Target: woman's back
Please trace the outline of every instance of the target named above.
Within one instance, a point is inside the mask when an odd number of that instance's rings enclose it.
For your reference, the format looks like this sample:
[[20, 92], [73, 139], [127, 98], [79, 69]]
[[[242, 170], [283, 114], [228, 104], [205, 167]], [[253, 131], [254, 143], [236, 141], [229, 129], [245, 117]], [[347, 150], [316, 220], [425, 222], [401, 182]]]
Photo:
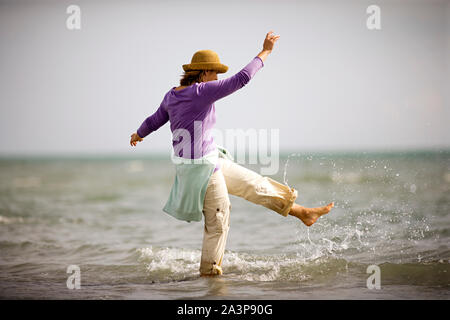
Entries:
[[216, 148], [213, 137], [211, 135], [211, 130], [214, 126], [216, 122], [215, 109], [214, 103], [205, 103], [198, 95], [198, 82], [190, 86], [187, 86], [179, 90], [172, 88], [166, 95], [164, 103], [165, 109], [169, 117], [171, 132], [172, 130], [172, 143], [175, 155], [181, 157], [193, 159], [202, 157], [212, 151]]
[[165, 96], [160, 106], [156, 112], [145, 120], [137, 131], [138, 135], [142, 138], [155, 131], [170, 120], [170, 127], [173, 135], [172, 142], [174, 150], [174, 154], [181, 157], [193, 159], [202, 157], [216, 148], [213, 137], [211, 135], [211, 130], [216, 121], [214, 102], [228, 95], [245, 86], [260, 68], [264, 66], [262, 59], [257, 56], [252, 59], [242, 70], [229, 78], [205, 82], [197, 83], [187, 86], [173, 87]]

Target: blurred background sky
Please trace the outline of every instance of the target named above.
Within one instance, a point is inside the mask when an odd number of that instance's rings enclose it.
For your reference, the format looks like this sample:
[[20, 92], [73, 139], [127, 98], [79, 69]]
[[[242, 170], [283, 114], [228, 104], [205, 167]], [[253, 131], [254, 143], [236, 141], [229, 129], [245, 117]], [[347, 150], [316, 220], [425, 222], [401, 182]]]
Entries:
[[[266, 32], [272, 30], [282, 36], [262, 69], [246, 87], [232, 95], [216, 102], [217, 129], [280, 129], [280, 151], [363, 150], [395, 150], [450, 147], [450, 0], [361, 1], [139, 1], [38, 1], [0, 0], [0, 155], [63, 154], [98, 154], [109, 153], [126, 154], [171, 153], [171, 133], [168, 123], [135, 147], [129, 145], [130, 136], [159, 106], [166, 92], [178, 84], [183, 64], [189, 63], [194, 51], [212, 48], [229, 68], [228, 73], [219, 75], [219, 79], [235, 74], [260, 52]], [[381, 9], [381, 30], [368, 30], [366, 7], [376, 3]], [[67, 7], [73, 3], [81, 8], [81, 30], [67, 30]]]

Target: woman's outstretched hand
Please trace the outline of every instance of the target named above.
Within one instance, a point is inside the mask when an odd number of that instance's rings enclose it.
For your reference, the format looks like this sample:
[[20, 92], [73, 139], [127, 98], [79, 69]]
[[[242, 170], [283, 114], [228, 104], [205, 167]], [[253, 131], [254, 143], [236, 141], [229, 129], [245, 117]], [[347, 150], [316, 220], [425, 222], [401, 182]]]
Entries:
[[280, 35], [274, 35], [273, 31], [269, 31], [266, 35], [263, 45], [263, 49], [257, 56], [264, 62], [267, 57], [272, 51], [274, 47], [275, 42], [280, 38]]
[[134, 133], [131, 135], [131, 139], [130, 144], [132, 146], [136, 146], [137, 142], [143, 141], [143, 138], [139, 137], [140, 136], [136, 133]]
[[269, 31], [266, 35], [266, 37], [263, 44], [263, 51], [272, 51], [275, 43], [280, 37], [280, 35], [275, 35], [273, 31]]

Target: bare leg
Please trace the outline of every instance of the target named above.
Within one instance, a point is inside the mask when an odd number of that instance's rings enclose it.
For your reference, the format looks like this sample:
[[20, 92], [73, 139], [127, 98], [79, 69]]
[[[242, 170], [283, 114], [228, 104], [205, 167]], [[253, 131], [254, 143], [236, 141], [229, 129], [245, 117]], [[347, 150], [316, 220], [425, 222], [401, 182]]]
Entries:
[[309, 227], [310, 226], [315, 223], [318, 218], [323, 215], [328, 213], [333, 207], [334, 206], [334, 202], [330, 202], [327, 206], [312, 208], [307, 208], [294, 203], [289, 214], [300, 219], [305, 225]]

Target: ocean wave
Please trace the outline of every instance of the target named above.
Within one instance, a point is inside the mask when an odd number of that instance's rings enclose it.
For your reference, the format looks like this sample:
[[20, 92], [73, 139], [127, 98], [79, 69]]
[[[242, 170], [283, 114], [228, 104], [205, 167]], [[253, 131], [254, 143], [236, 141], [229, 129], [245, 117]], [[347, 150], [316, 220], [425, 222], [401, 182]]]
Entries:
[[[325, 262], [321, 269], [313, 268], [308, 269], [308, 264], [296, 255], [259, 255], [255, 254], [226, 251], [223, 261], [223, 266], [225, 273], [239, 280], [252, 281], [262, 281], [260, 282], [287, 280], [292, 281], [305, 281], [314, 277], [320, 274], [325, 274], [325, 268], [329, 273], [330, 270], [339, 271], [345, 270], [347, 263], [345, 260], [341, 259]], [[201, 255], [201, 250], [161, 247], [149, 247], [147, 248], [136, 249], [139, 255], [138, 261], [146, 266], [147, 274], [153, 281], [178, 281], [188, 279], [199, 276], [199, 266]], [[320, 265], [319, 260], [309, 262], [310, 267]]]
[[40, 177], [33, 176], [29, 176], [27, 177], [17, 177], [12, 180], [12, 186], [16, 188], [30, 188], [37, 187], [41, 186], [42, 182]]
[[25, 221], [23, 217], [14, 217], [0, 216], [0, 224], [6, 224], [4, 225], [10, 224], [23, 223]]
[[192, 277], [198, 275], [199, 263], [201, 255], [201, 250], [195, 250], [175, 248], [153, 247], [146, 248], [136, 249], [139, 254], [138, 261], [145, 265], [149, 277], [156, 281], [173, 281], [185, 279], [187, 277]]
[[[224, 276], [235, 280], [265, 282], [282, 281], [309, 283], [323, 283], [346, 276], [361, 276], [367, 278], [367, 267], [372, 264], [347, 260], [343, 258], [327, 255], [317, 257], [312, 255], [308, 261], [300, 254], [280, 254], [268, 255], [226, 251], [223, 261]], [[154, 282], [166, 281], [179, 281], [199, 277], [198, 271], [201, 254], [201, 250], [161, 247], [149, 247], [136, 250], [139, 254], [138, 260], [146, 267], [147, 276]], [[446, 286], [450, 285], [450, 260], [437, 259], [427, 261], [408, 263], [399, 263], [385, 262], [379, 264], [385, 283], [396, 284], [400, 283]]]
[[[57, 249], [61, 248], [60, 246], [50, 243], [41, 242], [29, 241], [29, 240], [13, 242], [15, 241], [8, 241], [2, 240], [4, 241], [0, 241], [0, 249], [4, 251], [8, 249], [9, 250], [22, 250], [22, 253], [24, 253], [23, 249], [24, 250], [40, 250], [53, 249]], [[19, 251], [15, 251], [16, 253]]]
[[349, 262], [344, 259], [333, 258], [329, 257], [323, 257], [306, 261], [303, 258], [296, 254], [257, 255], [245, 253], [228, 252], [224, 258], [224, 266], [226, 266], [229, 273], [241, 280], [250, 281], [268, 282], [275, 281], [303, 282], [320, 280], [323, 281], [340, 273], [348, 271], [349, 266]]
[[391, 263], [384, 263], [379, 265], [381, 277], [381, 281], [387, 284], [394, 285], [398, 284], [399, 285], [405, 284], [423, 286], [429, 286], [450, 287], [450, 260], [438, 259], [440, 260], [435, 260], [426, 262], [397, 264]]

